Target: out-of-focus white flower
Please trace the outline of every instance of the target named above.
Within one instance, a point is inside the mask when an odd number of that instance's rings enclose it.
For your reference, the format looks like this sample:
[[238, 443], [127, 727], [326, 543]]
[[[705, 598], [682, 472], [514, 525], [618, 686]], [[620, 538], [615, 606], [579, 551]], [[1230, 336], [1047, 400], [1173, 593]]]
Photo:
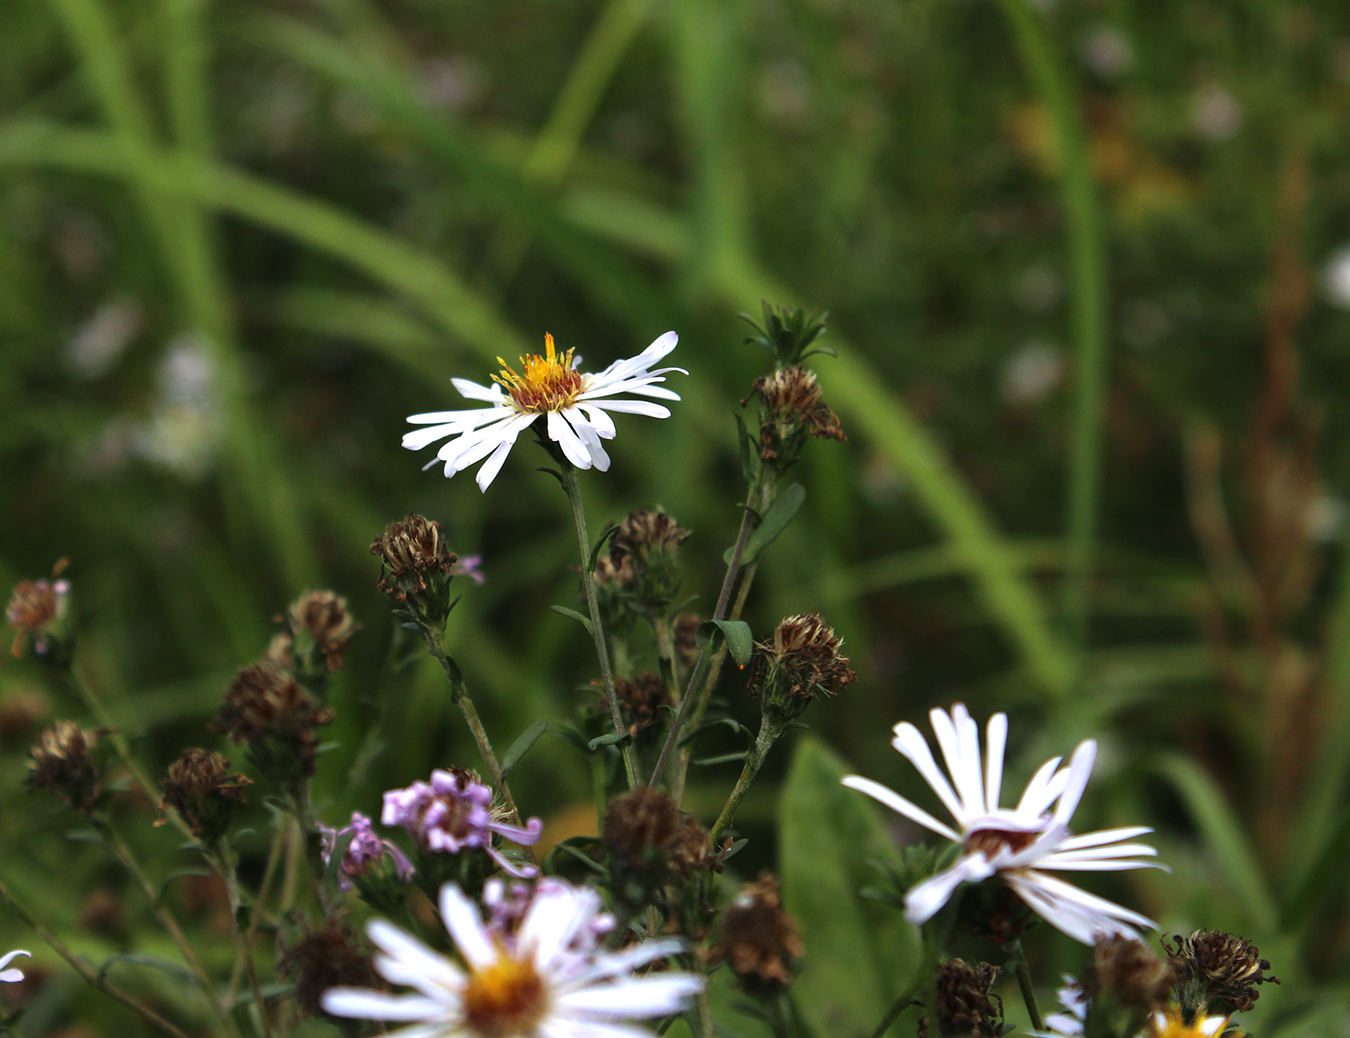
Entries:
[[479, 487], [485, 491], [499, 471], [517, 437], [541, 415], [546, 415], [548, 437], [558, 444], [567, 460], [577, 468], [607, 470], [611, 461], [601, 442], [616, 435], [611, 413], [630, 413], [665, 419], [670, 413], [666, 407], [646, 400], [611, 399], [618, 394], [679, 401], [679, 395], [659, 385], [670, 372], [688, 373], [679, 367], [652, 368], [676, 347], [679, 336], [672, 330], [659, 337], [637, 357], [619, 360], [595, 375], [579, 372], [571, 348], [564, 354], [557, 353], [552, 336], [545, 334], [546, 354], [522, 357], [520, 374], [499, 359], [504, 368], [491, 387], [456, 378], [451, 381], [464, 398], [488, 402], [487, 408], [410, 415], [408, 422], [429, 427], [404, 434], [402, 446], [415, 451], [447, 437], [452, 438], [437, 451], [446, 478], [486, 458], [476, 477]]
[[1240, 130], [1243, 120], [1243, 113], [1240, 104], [1230, 92], [1216, 84], [1208, 84], [1196, 89], [1191, 102], [1191, 116], [1193, 124], [1202, 135], [1214, 141], [1222, 141], [1231, 138]]
[[14, 959], [19, 956], [29, 956], [30, 952], [21, 949], [12, 951], [0, 958], [0, 982], [13, 983], [23, 981], [25, 976], [18, 968], [7, 968]]
[[102, 304], [75, 333], [67, 344], [66, 357], [69, 364], [80, 377], [87, 379], [97, 379], [111, 370], [129, 343], [142, 327], [142, 309], [134, 299], [123, 296]]
[[1065, 366], [1061, 352], [1053, 345], [1043, 342], [1033, 342], [1024, 347], [1007, 360], [1002, 372], [1001, 386], [1003, 401], [1014, 407], [1032, 407], [1044, 401], [1063, 381]]
[[1350, 309], [1350, 245], [1343, 245], [1331, 254], [1322, 269], [1321, 280], [1323, 291], [1328, 301], [1339, 308]]
[[1106, 24], [1099, 24], [1091, 29], [1082, 41], [1081, 54], [1084, 62], [1093, 72], [1107, 80], [1115, 80], [1130, 70], [1134, 62], [1134, 51], [1129, 38], [1116, 27]]
[[321, 997], [324, 1010], [335, 1016], [410, 1024], [390, 1034], [394, 1038], [642, 1038], [651, 1033], [626, 1022], [680, 1012], [704, 986], [704, 979], [691, 973], [665, 972], [638, 977], [637, 968], [682, 950], [684, 943], [677, 939], [643, 941], [615, 953], [599, 950], [591, 939], [598, 918], [602, 917], [600, 896], [592, 889], [552, 880], [537, 889], [514, 933], [508, 939], [484, 925], [479, 909], [452, 884], [444, 885], [439, 898], [441, 915], [464, 964], [450, 960], [392, 924], [378, 919], [368, 924], [368, 935], [379, 949], [374, 966], [388, 982], [412, 986], [417, 993], [397, 995], [361, 988], [331, 988]]
[[1081, 1038], [1084, 1034], [1086, 1017], [1090, 1001], [1083, 987], [1069, 974], [1062, 975], [1063, 985], [1056, 993], [1063, 1012], [1047, 1015], [1044, 1021], [1046, 1030], [1041, 1032], [1030, 1032], [1040, 1038]]
[[1060, 768], [1061, 758], [1051, 758], [1033, 775], [1015, 809], [999, 808], [1007, 730], [1006, 714], [998, 713], [990, 719], [987, 730], [987, 762], [982, 766], [978, 728], [963, 704], [957, 703], [950, 714], [937, 708], [929, 714], [951, 780], [938, 768], [925, 737], [908, 721], [896, 725], [892, 745], [916, 767], [957, 823], [954, 829], [887, 787], [858, 775], [845, 776], [842, 783], [870, 796], [913, 821], [961, 845], [963, 853], [953, 865], [912, 887], [905, 896], [905, 917], [918, 926], [934, 916], [960, 885], [999, 876], [1028, 906], [1061, 931], [1086, 944], [1117, 933], [1138, 939], [1137, 927], [1157, 926], [1145, 916], [1079, 889], [1045, 871], [1117, 871], [1151, 866], [1137, 858], [1157, 854], [1149, 845], [1125, 842], [1151, 831], [1148, 827], [1119, 828], [1072, 836], [1068, 826], [1088, 782], [1095, 759], [1096, 741], [1086, 740], [1077, 747], [1067, 767]]

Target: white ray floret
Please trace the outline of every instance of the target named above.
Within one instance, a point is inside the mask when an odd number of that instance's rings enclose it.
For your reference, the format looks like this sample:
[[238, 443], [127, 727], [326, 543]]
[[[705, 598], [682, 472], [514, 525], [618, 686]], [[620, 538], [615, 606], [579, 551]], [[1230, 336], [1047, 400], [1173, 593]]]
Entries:
[[1160, 866], [1142, 859], [1157, 854], [1150, 845], [1128, 841], [1152, 831], [1147, 827], [1125, 827], [1073, 836], [1068, 826], [1089, 780], [1096, 754], [1096, 741], [1086, 740], [1077, 747], [1067, 765], [1061, 767], [1062, 758], [1052, 758], [1036, 771], [1014, 808], [999, 807], [1007, 732], [1006, 714], [997, 713], [988, 722], [986, 752], [982, 760], [978, 727], [963, 704], [956, 704], [950, 712], [933, 709], [929, 718], [947, 770], [939, 768], [926, 738], [908, 721], [896, 725], [892, 745], [915, 766], [954, 820], [952, 826], [882, 784], [855, 774], [842, 779], [845, 785], [866, 794], [918, 824], [962, 846], [963, 854], [949, 867], [916, 885], [905, 895], [906, 917], [920, 925], [939, 911], [959, 886], [999, 875], [1029, 907], [1066, 934], [1088, 944], [1113, 933], [1138, 938], [1136, 927], [1156, 927], [1147, 917], [1086, 892], [1044, 871], [1113, 871]]

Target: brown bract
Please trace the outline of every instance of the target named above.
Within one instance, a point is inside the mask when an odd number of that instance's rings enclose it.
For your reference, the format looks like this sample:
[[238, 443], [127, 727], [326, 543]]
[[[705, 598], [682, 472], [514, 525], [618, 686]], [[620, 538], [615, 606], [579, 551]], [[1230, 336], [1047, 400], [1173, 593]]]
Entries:
[[258, 756], [265, 740], [281, 744], [267, 749], [268, 760], [274, 762], [279, 753], [293, 752], [301, 774], [313, 775], [316, 740], [314, 728], [331, 723], [334, 717], [332, 708], [320, 706], [296, 681], [292, 675], [268, 661], [250, 664], [239, 671], [226, 692], [224, 704], [209, 727], [213, 731], [229, 735], [236, 743], [250, 745]]
[[742, 888], [722, 914], [717, 938], [710, 950], [709, 957], [714, 962], [726, 961], [744, 989], [761, 991], [781, 989], [793, 980], [795, 962], [800, 959], [804, 950], [795, 921], [783, 911], [778, 878], [766, 872], [755, 882]]
[[795, 431], [805, 431], [815, 438], [827, 438], [842, 442], [847, 439], [834, 412], [824, 403], [815, 372], [799, 367], [790, 367], [756, 380], [753, 385], [765, 409], [761, 429], [761, 458], [766, 461], [777, 460], [784, 451], [785, 441], [794, 445], [789, 448], [793, 452], [800, 448], [801, 438], [791, 436]]
[[659, 676], [651, 672], [645, 672], [632, 678], [619, 678], [615, 680], [615, 690], [624, 719], [629, 722], [627, 731], [634, 736], [657, 725], [661, 719], [660, 709], [668, 700]]
[[445, 544], [440, 523], [420, 515], [410, 514], [406, 519], [390, 523], [383, 534], [376, 537], [369, 551], [382, 559], [378, 589], [389, 593], [400, 601], [405, 601], [409, 593], [426, 591], [428, 575], [448, 573], [458, 558]]
[[1093, 999], [1107, 993], [1122, 1006], [1132, 1010], [1147, 1011], [1162, 1008], [1169, 1003], [1176, 975], [1172, 966], [1158, 957], [1141, 941], [1118, 935], [1099, 940], [1093, 947], [1091, 967], [1085, 979], [1085, 988]]
[[817, 694], [835, 695], [857, 679], [848, 659], [840, 653], [841, 641], [818, 614], [801, 614], [784, 619], [776, 629], [772, 643], [758, 643], [749, 681], [749, 690], [752, 697], [763, 697], [767, 708], [772, 705], [795, 715]]
[[693, 816], [680, 810], [671, 796], [664, 790], [648, 787], [640, 787], [610, 801], [603, 821], [603, 840], [610, 854], [627, 869], [647, 873], [670, 872], [687, 879], [696, 869], [710, 866], [713, 861], [712, 849], [706, 832]]

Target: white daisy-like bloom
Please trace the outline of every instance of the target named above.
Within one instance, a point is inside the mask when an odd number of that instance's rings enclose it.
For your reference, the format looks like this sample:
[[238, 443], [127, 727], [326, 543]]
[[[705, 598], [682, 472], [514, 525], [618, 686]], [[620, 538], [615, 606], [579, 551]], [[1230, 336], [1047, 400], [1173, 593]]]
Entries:
[[21, 949], [9, 952], [0, 958], [0, 982], [7, 982], [12, 983], [24, 981], [24, 974], [18, 968], [7, 968], [14, 959], [19, 956], [29, 956], [30, 952]]
[[963, 853], [953, 865], [912, 887], [905, 896], [905, 917], [918, 926], [932, 918], [962, 883], [976, 883], [997, 875], [1033, 910], [1066, 934], [1086, 944], [1117, 934], [1139, 939], [1138, 927], [1157, 927], [1144, 916], [1075, 887], [1047, 871], [1111, 871], [1160, 866], [1136, 859], [1156, 855], [1154, 847], [1129, 841], [1152, 830], [1147, 827], [1125, 827], [1073, 836], [1068, 826], [1088, 782], [1095, 759], [1096, 741], [1081, 742], [1064, 768], [1058, 756], [1045, 763], [1033, 776], [1014, 809], [999, 807], [1007, 729], [1006, 714], [994, 714], [987, 726], [987, 760], [982, 764], [979, 731], [964, 705], [957, 703], [950, 712], [932, 709], [930, 719], [946, 764], [947, 776], [938, 768], [925, 737], [908, 721], [896, 725], [892, 745], [914, 765], [954, 818], [952, 827], [880, 783], [854, 774], [843, 778], [844, 785], [866, 794], [922, 826], [962, 846]]
[[442, 461], [447, 478], [486, 458], [475, 477], [482, 491], [494, 480], [517, 437], [542, 415], [546, 416], [548, 438], [558, 443], [566, 459], [577, 468], [607, 471], [611, 461], [601, 441], [615, 437], [615, 426], [610, 414], [627, 413], [665, 419], [670, 409], [649, 399], [614, 399], [620, 394], [664, 400], [680, 400], [676, 393], [659, 385], [670, 372], [688, 373], [679, 367], [653, 368], [677, 346], [678, 334], [669, 330], [636, 357], [618, 360], [597, 374], [581, 373], [572, 349], [558, 354], [551, 335], [545, 334], [546, 354], [522, 356], [520, 374], [498, 357], [502, 370], [490, 387], [455, 377], [451, 382], [464, 398], [486, 402], [488, 407], [411, 415], [408, 422], [429, 427], [405, 433], [401, 445], [415, 451], [450, 436], [427, 467]]
[[389, 1034], [389, 1038], [652, 1038], [651, 1032], [629, 1021], [678, 1013], [705, 987], [702, 976], [670, 971], [637, 977], [637, 968], [682, 950], [686, 945], [679, 939], [650, 940], [618, 951], [604, 951], [596, 943], [597, 922], [607, 920], [598, 892], [552, 879], [540, 884], [513, 933], [485, 926], [478, 907], [452, 883], [441, 888], [440, 913], [464, 964], [449, 959], [386, 920], [372, 920], [366, 931], [379, 950], [374, 966], [388, 982], [415, 987], [415, 993], [395, 995], [368, 989], [333, 987], [322, 994], [323, 1009], [335, 1016], [409, 1024]]
[[1062, 974], [1063, 986], [1056, 990], [1057, 998], [1063, 1011], [1045, 1016], [1044, 1022], [1046, 1030], [1039, 1032], [1028, 1032], [1037, 1038], [1083, 1038], [1087, 1013], [1091, 1002], [1083, 987], [1071, 975]]

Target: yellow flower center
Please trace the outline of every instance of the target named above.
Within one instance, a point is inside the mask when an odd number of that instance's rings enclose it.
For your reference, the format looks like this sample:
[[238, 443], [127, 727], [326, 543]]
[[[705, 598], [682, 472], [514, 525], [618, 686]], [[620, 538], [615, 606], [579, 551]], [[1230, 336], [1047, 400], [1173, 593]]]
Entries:
[[547, 988], [530, 961], [518, 959], [504, 953], [493, 964], [472, 973], [463, 995], [465, 1022], [471, 1033], [482, 1038], [511, 1038], [532, 1034], [545, 1015], [548, 1007]]
[[1152, 1015], [1148, 1032], [1149, 1038], [1216, 1038], [1224, 1032], [1227, 1026], [1226, 1019], [1221, 1024], [1215, 1022], [1217, 1018], [1198, 1015], [1191, 1025], [1187, 1025], [1179, 1011], [1171, 1010], [1165, 1012], [1159, 1011]]
[[573, 348], [560, 355], [556, 352], [552, 335], [545, 333], [546, 352], [544, 356], [533, 354], [519, 358], [523, 373], [518, 373], [499, 357], [497, 362], [502, 365], [501, 375], [493, 375], [493, 380], [504, 387], [509, 394], [516, 409], [523, 413], [542, 413], [562, 410], [571, 406], [584, 387], [582, 375], [573, 369]]

